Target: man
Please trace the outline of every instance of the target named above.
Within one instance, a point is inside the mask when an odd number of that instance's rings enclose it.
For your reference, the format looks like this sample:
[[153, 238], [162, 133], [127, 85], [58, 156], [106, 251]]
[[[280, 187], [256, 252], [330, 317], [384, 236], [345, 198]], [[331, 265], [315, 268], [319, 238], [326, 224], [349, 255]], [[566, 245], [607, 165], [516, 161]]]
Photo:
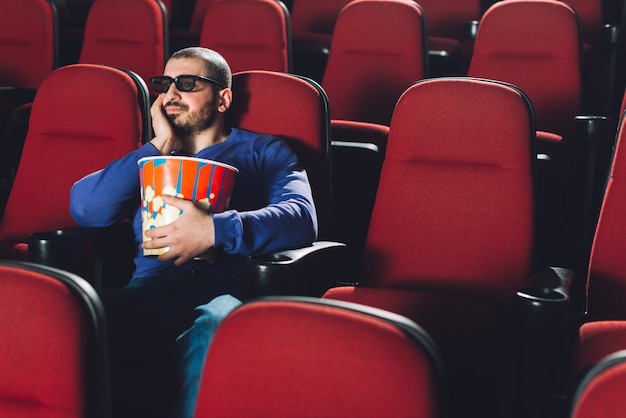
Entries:
[[[76, 182], [71, 191], [70, 212], [79, 225], [95, 227], [108, 226], [131, 217], [139, 250], [133, 277], [125, 288], [100, 291], [109, 322], [113, 371], [114, 413], [118, 416], [142, 416], [141, 403], [132, 392], [118, 389], [117, 381], [136, 386], [154, 382], [131, 383], [124, 371], [137, 365], [168, 362], [177, 363], [182, 383], [173, 416], [192, 417], [204, 356], [214, 329], [224, 317], [246, 297], [245, 287], [241, 282], [242, 256], [309, 244], [317, 237], [316, 213], [306, 173], [293, 152], [284, 141], [272, 136], [227, 128], [224, 116], [232, 101], [231, 72], [224, 58], [213, 50], [193, 47], [178, 51], [171, 56], [164, 69], [164, 75], [151, 80], [155, 90], [160, 92], [151, 109], [154, 138], [139, 149]], [[174, 197], [165, 197], [165, 202], [182, 210], [182, 215], [171, 224], [148, 230], [145, 235], [151, 240], [142, 241], [138, 160], [143, 157], [171, 154], [193, 156], [222, 162], [238, 168], [229, 210], [218, 214], [208, 214], [192, 202]], [[142, 249], [169, 247], [168, 251], [158, 257], [143, 257]], [[213, 263], [195, 258], [213, 249], [217, 255]], [[155, 393], [150, 402], [161, 400]]]

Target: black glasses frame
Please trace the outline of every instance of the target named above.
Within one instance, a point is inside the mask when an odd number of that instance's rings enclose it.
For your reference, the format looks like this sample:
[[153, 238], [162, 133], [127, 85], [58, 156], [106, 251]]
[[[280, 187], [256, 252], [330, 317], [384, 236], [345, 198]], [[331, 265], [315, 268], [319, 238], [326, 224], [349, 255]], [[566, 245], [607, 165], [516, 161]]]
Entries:
[[173, 83], [180, 92], [191, 92], [195, 87], [195, 83], [199, 80], [211, 83], [216, 85], [223, 89], [227, 87], [216, 80], [204, 76], [192, 75], [180, 75], [175, 78], [167, 76], [160, 76], [151, 78], [150, 80], [155, 91], [161, 93], [167, 92]]

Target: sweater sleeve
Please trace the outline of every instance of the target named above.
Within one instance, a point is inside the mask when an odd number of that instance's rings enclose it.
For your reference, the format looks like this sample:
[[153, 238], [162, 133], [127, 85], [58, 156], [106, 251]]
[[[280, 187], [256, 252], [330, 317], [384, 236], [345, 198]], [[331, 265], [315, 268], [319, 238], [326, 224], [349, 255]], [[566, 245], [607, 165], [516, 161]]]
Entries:
[[137, 150], [128, 154], [123, 158], [113, 161], [103, 169], [90, 174], [79, 180], [72, 187], [70, 193], [70, 214], [79, 225], [89, 227], [105, 227], [121, 221], [126, 218], [131, 217], [139, 205], [139, 173], [138, 160], [147, 156], [156, 156], [160, 154], [152, 144], [147, 143]]
[[317, 235], [317, 218], [310, 185], [306, 172], [289, 146], [283, 141], [277, 140], [264, 143], [263, 149], [254, 151], [256, 158], [255, 165], [261, 179], [260, 184], [267, 205], [255, 210], [243, 211], [230, 210], [214, 215], [216, 247], [223, 247], [225, 252], [232, 254], [248, 255], [307, 245], [314, 241]]

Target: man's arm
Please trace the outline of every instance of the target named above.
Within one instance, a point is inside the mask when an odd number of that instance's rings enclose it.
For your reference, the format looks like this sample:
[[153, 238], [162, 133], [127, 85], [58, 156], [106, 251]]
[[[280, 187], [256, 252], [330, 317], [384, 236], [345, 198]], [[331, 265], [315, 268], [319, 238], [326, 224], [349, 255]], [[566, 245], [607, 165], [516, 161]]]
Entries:
[[131, 211], [139, 206], [139, 192], [140, 188], [138, 160], [144, 157], [159, 155], [157, 149], [152, 144], [145, 144], [144, 146], [120, 159], [113, 161], [102, 170], [93, 173], [77, 181], [72, 187], [70, 193], [70, 212], [75, 221], [81, 226], [94, 227], [104, 227], [119, 222], [132, 215]]

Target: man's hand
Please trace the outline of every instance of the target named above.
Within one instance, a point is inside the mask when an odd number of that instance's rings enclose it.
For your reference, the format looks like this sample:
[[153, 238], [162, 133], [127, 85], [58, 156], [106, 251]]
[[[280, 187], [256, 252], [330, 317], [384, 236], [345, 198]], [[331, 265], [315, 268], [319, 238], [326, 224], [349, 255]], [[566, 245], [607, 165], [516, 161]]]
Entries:
[[163, 108], [163, 102], [165, 94], [160, 94], [151, 106], [151, 114], [153, 129], [155, 136], [150, 142], [160, 151], [161, 155], [169, 155], [173, 151], [178, 150], [182, 148], [182, 143], [176, 136], [173, 128]]
[[210, 214], [198, 207], [194, 202], [171, 196], [163, 196], [165, 203], [181, 209], [183, 212], [180, 217], [170, 224], [147, 230], [144, 235], [152, 240], [142, 242], [143, 249], [152, 249], [169, 247], [169, 250], [158, 258], [163, 262], [174, 260], [174, 265], [180, 265], [204, 253], [213, 248], [215, 241], [215, 233], [213, 219]]

